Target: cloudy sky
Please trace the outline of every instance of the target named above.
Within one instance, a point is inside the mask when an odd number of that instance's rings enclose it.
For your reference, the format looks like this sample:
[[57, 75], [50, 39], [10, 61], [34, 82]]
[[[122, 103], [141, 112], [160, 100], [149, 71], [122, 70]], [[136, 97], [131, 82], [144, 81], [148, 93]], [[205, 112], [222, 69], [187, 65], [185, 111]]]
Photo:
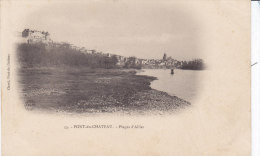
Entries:
[[28, 28], [40, 30], [49, 31], [53, 40], [58, 41], [66, 41], [74, 44], [78, 46], [84, 46], [88, 49], [95, 49], [98, 51], [106, 52], [128, 56], [136, 56], [140, 58], [162, 58], [163, 53], [180, 60], [188, 60], [194, 58], [201, 58], [198, 45], [200, 34], [200, 26], [195, 11], [190, 10], [196, 10], [196, 4], [182, 3], [179, 1], [170, 1], [154, 2], [150, 1], [136, 2], [111, 1], [107, 2], [93, 1], [86, 3], [79, 2], [69, 3], [70, 2], [62, 3], [57, 2], [40, 4], [31, 3], [27, 6], [26, 15], [23, 19], [24, 23], [22, 28]]

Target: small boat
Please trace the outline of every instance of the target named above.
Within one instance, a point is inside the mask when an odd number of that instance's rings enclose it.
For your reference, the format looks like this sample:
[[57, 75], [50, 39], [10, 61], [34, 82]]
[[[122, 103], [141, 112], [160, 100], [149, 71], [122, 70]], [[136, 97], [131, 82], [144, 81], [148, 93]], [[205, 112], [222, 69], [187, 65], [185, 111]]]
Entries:
[[173, 76], [174, 72], [174, 69], [171, 69], [171, 73]]

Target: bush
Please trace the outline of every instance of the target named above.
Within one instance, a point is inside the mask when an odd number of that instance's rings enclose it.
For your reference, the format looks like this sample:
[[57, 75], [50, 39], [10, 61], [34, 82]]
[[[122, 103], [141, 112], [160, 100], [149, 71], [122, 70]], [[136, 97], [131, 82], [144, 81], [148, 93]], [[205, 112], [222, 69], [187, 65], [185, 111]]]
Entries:
[[180, 67], [180, 69], [184, 69], [195, 70], [201, 70], [205, 69], [205, 67], [204, 63], [202, 59], [195, 59], [191, 61], [182, 61]]

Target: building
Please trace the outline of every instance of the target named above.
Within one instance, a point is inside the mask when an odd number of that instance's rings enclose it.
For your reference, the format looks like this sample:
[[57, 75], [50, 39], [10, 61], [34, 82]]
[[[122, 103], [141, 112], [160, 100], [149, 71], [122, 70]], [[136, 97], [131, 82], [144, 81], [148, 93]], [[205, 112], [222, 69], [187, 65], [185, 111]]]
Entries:
[[22, 36], [28, 44], [29, 43], [42, 43], [49, 44], [53, 42], [50, 38], [50, 34], [48, 32], [35, 30], [25, 29], [24, 30], [22, 33]]

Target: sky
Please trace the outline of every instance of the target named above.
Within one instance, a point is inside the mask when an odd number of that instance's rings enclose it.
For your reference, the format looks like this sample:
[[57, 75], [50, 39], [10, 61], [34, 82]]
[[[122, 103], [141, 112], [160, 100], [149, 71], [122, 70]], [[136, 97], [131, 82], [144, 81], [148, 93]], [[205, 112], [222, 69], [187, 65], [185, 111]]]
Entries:
[[170, 3], [167, 1], [161, 1], [161, 3], [153, 1], [132, 2], [114, 1], [100, 2], [102, 1], [92, 1], [85, 3], [80, 2], [70, 3], [50, 3], [42, 5], [31, 3], [28, 7], [27, 14], [24, 18], [24, 23], [23, 28], [27, 28], [45, 31], [47, 31], [51, 34], [51, 38], [55, 41], [64, 41], [69, 42], [77, 46], [83, 46], [89, 49], [126, 56], [135, 56], [139, 58], [153, 58], [157, 59], [162, 58], [164, 53], [178, 60], [188, 60], [196, 58], [201, 58], [199, 51], [200, 26], [194, 11], [190, 11], [189, 6], [179, 1], [174, 1]]

